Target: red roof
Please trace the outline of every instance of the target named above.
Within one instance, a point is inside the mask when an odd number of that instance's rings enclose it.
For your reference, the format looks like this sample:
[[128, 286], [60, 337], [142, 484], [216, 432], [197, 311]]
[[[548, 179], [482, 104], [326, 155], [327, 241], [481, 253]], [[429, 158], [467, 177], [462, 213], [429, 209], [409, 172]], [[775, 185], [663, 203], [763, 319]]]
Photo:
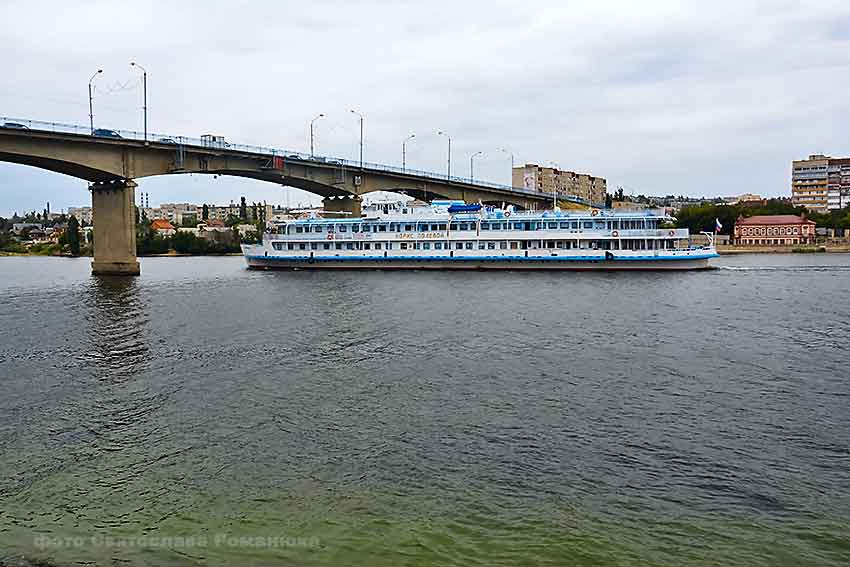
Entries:
[[807, 223], [808, 224], [816, 224], [815, 222], [796, 215], [758, 215], [746, 218], [740, 218], [736, 221], [736, 225], [776, 225], [799, 224]]
[[166, 219], [154, 219], [151, 223], [151, 228], [155, 230], [173, 230], [174, 226]]
[[211, 219], [205, 222], [205, 224], [209, 227], [224, 227], [226, 226], [224, 222], [218, 219]]

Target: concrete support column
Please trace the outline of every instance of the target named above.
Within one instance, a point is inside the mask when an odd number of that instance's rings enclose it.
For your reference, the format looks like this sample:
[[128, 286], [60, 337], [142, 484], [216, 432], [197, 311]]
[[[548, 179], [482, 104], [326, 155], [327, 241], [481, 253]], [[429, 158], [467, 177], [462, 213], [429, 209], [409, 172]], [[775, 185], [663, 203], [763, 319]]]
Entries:
[[360, 218], [362, 214], [361, 211], [362, 197], [355, 195], [350, 196], [328, 197], [323, 199], [323, 206], [326, 216], [344, 218]]
[[110, 182], [99, 182], [91, 185], [94, 238], [94, 256], [92, 264], [92, 273], [98, 275], [140, 275], [140, 269], [136, 254], [135, 221], [135, 192], [136, 184], [131, 180]]

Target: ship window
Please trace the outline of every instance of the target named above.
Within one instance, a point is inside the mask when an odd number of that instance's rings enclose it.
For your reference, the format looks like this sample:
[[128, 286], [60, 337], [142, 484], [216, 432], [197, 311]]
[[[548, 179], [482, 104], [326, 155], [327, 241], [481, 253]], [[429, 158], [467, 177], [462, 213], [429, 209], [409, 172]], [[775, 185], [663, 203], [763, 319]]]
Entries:
[[556, 246], [556, 248], [560, 249], [564, 249], [565, 247], [565, 243], [562, 241], [557, 241]]
[[468, 250], [472, 250], [473, 248], [473, 243], [471, 242], [466, 242], [465, 245], [465, 249]]
[[572, 221], [574, 222], [571, 222], [571, 228], [574, 229], [578, 229], [579, 225], [580, 224], [576, 221]]
[[283, 248], [283, 243], [279, 242], [273, 242], [273, 248], [277, 250], [282, 250]]
[[519, 247], [519, 243], [516, 241], [511, 241], [510, 244], [510, 249], [515, 250]]
[[560, 228], [563, 229], [568, 229], [569, 227], [569, 223], [567, 222], [561, 222], [560, 224]]
[[503, 250], [506, 249], [507, 249], [507, 242], [502, 241], [502, 242], [499, 243], [499, 248]]
[[299, 250], [306, 250], [306, 243], [300, 243], [299, 246]]
[[495, 248], [495, 242], [494, 242], [490, 241], [492, 242], [487, 242], [487, 249], [492, 250], [496, 249]]
[[414, 244], [414, 249], [418, 250], [421, 249], [421, 244], [417, 242], [417, 243]]
[[313, 250], [317, 250], [318, 248], [318, 243], [313, 242], [312, 244], [311, 242], [311, 249]]
[[412, 231], [412, 225], [408, 224], [405, 224], [404, 226], [404, 230], [410, 232], [408, 231]]
[[478, 249], [480, 250], [484, 250], [486, 247], [486, 243], [484, 242], [478, 242]]
[[371, 228], [371, 225], [367, 224], [363, 224], [362, 227], [362, 231], [365, 232], [370, 232]]
[[442, 223], [438, 225], [438, 230], [446, 230], [446, 226], [448, 226], [444, 223]]
[[290, 250], [294, 250], [294, 244], [292, 243], [288, 243], [287, 245], [287, 249]]
[[366, 250], [370, 250], [371, 248], [371, 244], [367, 242], [363, 244], [363, 249]]
[[459, 223], [453, 223], [455, 222], [451, 223], [450, 224], [450, 230], [455, 231], [460, 230], [459, 225], [460, 227]]
[[326, 250], [330, 250], [330, 243], [323, 243], [323, 249]]
[[342, 233], [347, 231], [347, 226], [343, 225], [340, 225], [338, 228], [338, 232]]
[[335, 232], [335, 225], [331, 224], [332, 225], [328, 225], [328, 232], [331, 233]]
[[341, 243], [335, 243], [335, 249], [338, 250], [342, 250], [343, 244]]
[[322, 225], [317, 225], [314, 227], [314, 231], [318, 233], [321, 233], [323, 228]]
[[383, 245], [379, 242], [374, 244], [376, 245], [374, 246], [375, 250], [381, 250], [382, 246]]
[[303, 227], [299, 226], [297, 227], [296, 228], [296, 233], [302, 233], [303, 231]]
[[583, 223], [583, 228], [588, 229], [594, 228], [593, 227], [593, 223], [589, 221], [587, 221]]
[[352, 250], [353, 248], [353, 243], [346, 243], [346, 249], [348, 250]]
[[424, 250], [429, 250], [430, 248], [430, 243], [426, 242], [427, 243], [423, 243], [422, 248]]
[[407, 250], [408, 248], [408, 244], [403, 242], [401, 243], [400, 244], [400, 248], [403, 250]]
[[482, 231], [491, 229], [490, 228], [490, 224], [485, 222], [482, 222], [480, 226], [480, 228]]
[[455, 245], [455, 249], [458, 250], [462, 250], [463, 248], [463, 243], [461, 242], [456, 242]]
[[440, 242], [436, 242], [434, 245], [434, 249], [437, 250], [442, 250], [442, 243]]
[[558, 223], [556, 222], [549, 222], [548, 224], [548, 228], [551, 229], [557, 229], [558, 227]]
[[385, 225], [378, 225], [378, 231], [381, 232], [386, 232], [387, 230], [387, 226]]
[[352, 227], [352, 232], [359, 232], [360, 230], [360, 225], [358, 224], [354, 224]]

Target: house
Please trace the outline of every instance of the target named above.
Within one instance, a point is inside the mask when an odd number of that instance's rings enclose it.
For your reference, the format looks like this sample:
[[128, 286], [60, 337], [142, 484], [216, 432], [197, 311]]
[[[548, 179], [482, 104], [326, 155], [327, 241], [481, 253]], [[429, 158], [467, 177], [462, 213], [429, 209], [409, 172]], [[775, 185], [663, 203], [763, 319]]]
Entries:
[[168, 220], [164, 219], [155, 219], [151, 221], [151, 229], [156, 231], [160, 235], [165, 236], [169, 236], [175, 234], [175, 228]]
[[775, 246], [805, 244], [811, 244], [815, 242], [815, 231], [816, 223], [803, 216], [789, 215], [759, 215], [747, 218], [739, 217], [734, 226], [734, 245]]

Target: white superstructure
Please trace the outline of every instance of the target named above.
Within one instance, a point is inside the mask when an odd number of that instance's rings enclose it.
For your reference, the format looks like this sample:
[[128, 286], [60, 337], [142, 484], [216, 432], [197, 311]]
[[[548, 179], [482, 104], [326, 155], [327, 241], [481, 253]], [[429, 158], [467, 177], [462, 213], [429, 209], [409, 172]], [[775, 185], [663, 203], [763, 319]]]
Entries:
[[452, 201], [435, 201], [428, 207], [409, 207], [404, 203], [383, 203], [366, 211], [361, 218], [309, 218], [277, 223], [275, 232], [265, 234], [261, 244], [242, 245], [249, 268], [290, 268], [529, 269], [696, 269], [709, 267], [709, 260], [717, 256], [713, 242], [708, 246], [693, 247], [688, 244], [688, 229], [669, 228], [670, 217], [653, 211], [616, 212], [608, 210], [517, 212]]

